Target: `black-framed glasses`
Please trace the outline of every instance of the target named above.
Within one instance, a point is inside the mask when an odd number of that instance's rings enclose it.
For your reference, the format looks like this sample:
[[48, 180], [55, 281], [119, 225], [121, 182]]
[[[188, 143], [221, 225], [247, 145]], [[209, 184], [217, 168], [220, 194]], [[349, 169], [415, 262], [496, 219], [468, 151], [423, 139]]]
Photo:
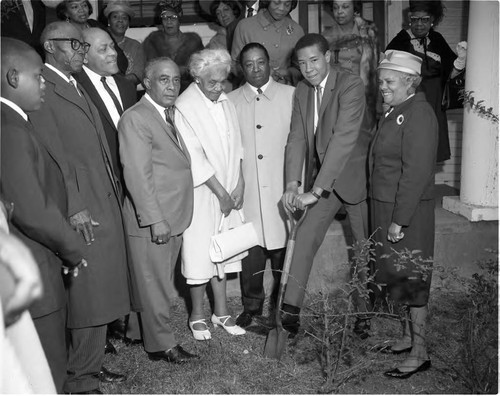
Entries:
[[79, 50], [82, 46], [84, 52], [87, 53], [91, 45], [92, 44], [90, 44], [86, 42], [82, 42], [77, 39], [73, 38], [53, 38], [49, 40], [58, 41], [70, 41], [71, 45], [71, 48], [75, 51]]
[[166, 13], [162, 13], [161, 15], [161, 19], [164, 19], [168, 21], [177, 21], [179, 18], [179, 16], [175, 14], [171, 15], [167, 15]]
[[431, 18], [430, 16], [425, 16], [421, 17], [411, 16], [410, 19], [411, 23], [415, 23], [415, 24], [419, 22], [424, 24], [428, 24], [430, 22]]

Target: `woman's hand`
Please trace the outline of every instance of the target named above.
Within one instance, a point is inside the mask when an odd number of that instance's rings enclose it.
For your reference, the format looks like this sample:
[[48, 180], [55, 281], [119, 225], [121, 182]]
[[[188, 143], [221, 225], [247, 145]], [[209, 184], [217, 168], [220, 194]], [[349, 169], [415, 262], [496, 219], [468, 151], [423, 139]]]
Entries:
[[245, 185], [241, 166], [241, 161], [240, 164], [240, 172], [238, 182], [236, 187], [231, 194], [231, 198], [233, 199], [234, 203], [234, 207], [236, 210], [240, 210], [242, 208], [244, 200], [244, 189]]
[[391, 223], [390, 228], [389, 226], [388, 232], [387, 239], [393, 243], [396, 243], [400, 241], [404, 237], [404, 233], [402, 231], [401, 233], [402, 226], [399, 225], [395, 223]]
[[231, 196], [226, 192], [222, 196], [218, 197], [221, 211], [226, 218], [229, 214], [230, 214], [231, 210], [236, 209], [235, 204], [235, 202]]

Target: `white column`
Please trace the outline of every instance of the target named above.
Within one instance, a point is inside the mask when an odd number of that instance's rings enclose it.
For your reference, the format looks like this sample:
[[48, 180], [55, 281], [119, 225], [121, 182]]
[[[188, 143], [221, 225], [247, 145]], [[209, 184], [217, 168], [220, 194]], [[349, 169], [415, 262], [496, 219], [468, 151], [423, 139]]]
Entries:
[[[449, 211], [463, 215], [471, 221], [492, 220], [498, 220], [498, 123], [494, 123], [467, 105], [464, 111], [462, 154], [461, 183], [460, 197], [443, 197], [443, 207]], [[492, 107], [494, 114], [499, 115], [498, 97], [499, 93], [499, 38], [498, 34], [499, 18], [499, 5], [497, 1], [470, 0], [467, 59], [465, 91], [474, 91], [472, 95], [476, 101], [483, 100], [483, 105], [487, 108]]]

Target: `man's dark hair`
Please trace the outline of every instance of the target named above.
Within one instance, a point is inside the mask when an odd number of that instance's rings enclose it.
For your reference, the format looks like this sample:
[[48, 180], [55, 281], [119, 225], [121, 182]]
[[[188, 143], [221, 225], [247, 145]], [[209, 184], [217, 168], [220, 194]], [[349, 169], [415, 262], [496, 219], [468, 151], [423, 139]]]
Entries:
[[240, 64], [242, 64], [242, 62], [244, 54], [253, 49], [259, 49], [263, 51], [266, 58], [269, 63], [270, 58], [269, 54], [266, 48], [261, 44], [256, 42], [252, 42], [245, 45], [241, 51], [238, 59]]
[[316, 45], [324, 55], [329, 50], [329, 46], [328, 42], [324, 36], [320, 34], [316, 33], [307, 34], [300, 38], [295, 46], [295, 53], [304, 48], [310, 47]]

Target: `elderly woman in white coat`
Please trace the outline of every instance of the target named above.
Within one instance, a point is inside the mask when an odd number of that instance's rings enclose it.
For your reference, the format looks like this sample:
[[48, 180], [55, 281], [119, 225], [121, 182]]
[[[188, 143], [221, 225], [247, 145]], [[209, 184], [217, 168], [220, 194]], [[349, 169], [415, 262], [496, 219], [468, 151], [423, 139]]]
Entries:
[[189, 320], [189, 326], [195, 339], [202, 340], [211, 339], [211, 334], [205, 319], [203, 305], [206, 286], [210, 282], [214, 297], [214, 310], [211, 320], [215, 327], [221, 326], [232, 335], [242, 335], [246, 331], [235, 324], [227, 306], [226, 291], [226, 273], [241, 272], [241, 261], [218, 264], [213, 263], [209, 256], [209, 247], [211, 236], [217, 233], [222, 216], [225, 216], [223, 228], [227, 229], [242, 224], [237, 211], [243, 205], [244, 184], [241, 168], [243, 153], [239, 126], [235, 109], [223, 91], [223, 86], [231, 68], [231, 58], [226, 49], [206, 49], [192, 55], [189, 64], [189, 69], [194, 81], [176, 101], [177, 110], [175, 120], [178, 130], [184, 140], [190, 154], [194, 188], [194, 203], [192, 223], [184, 233], [184, 240], [182, 250], [182, 272], [189, 286], [192, 303], [192, 310]]

